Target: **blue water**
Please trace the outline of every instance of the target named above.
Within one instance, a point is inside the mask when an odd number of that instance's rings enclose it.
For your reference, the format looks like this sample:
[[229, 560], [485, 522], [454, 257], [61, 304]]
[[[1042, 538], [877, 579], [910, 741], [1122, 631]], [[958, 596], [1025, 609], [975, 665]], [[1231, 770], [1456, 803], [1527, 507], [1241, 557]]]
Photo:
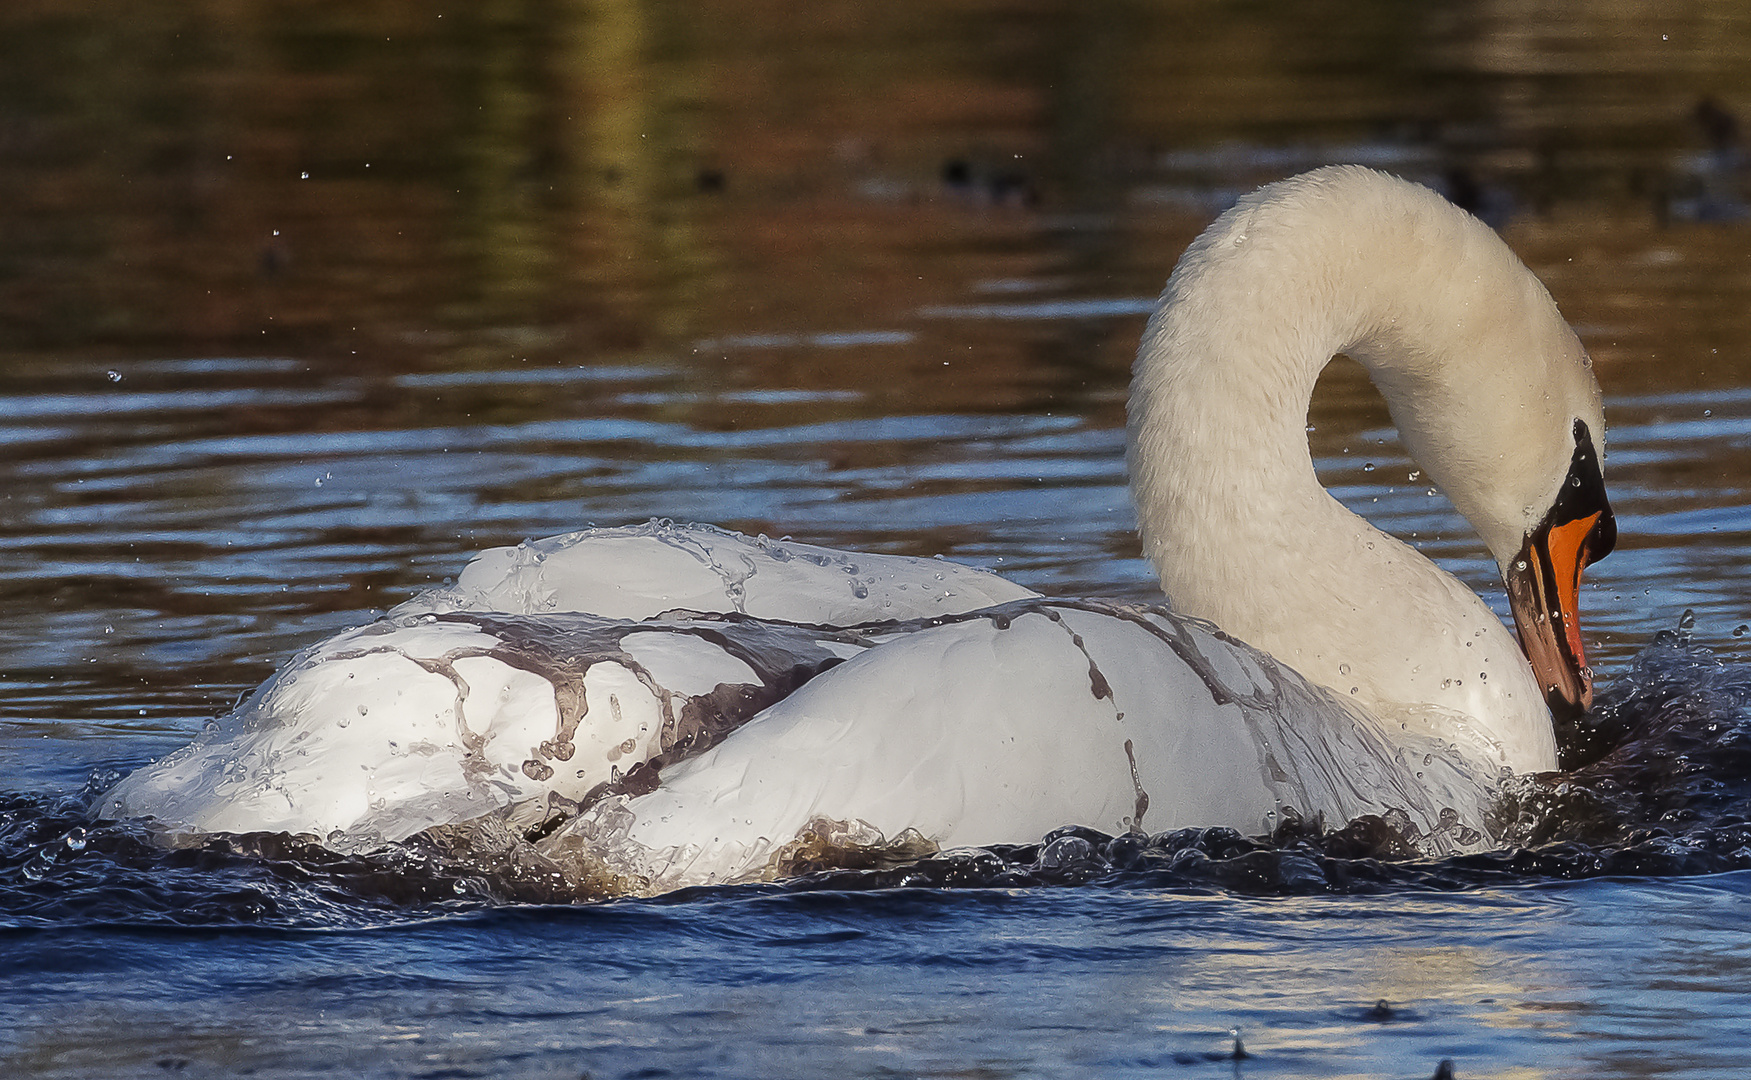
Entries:
[[[153, 384], [178, 376], [181, 364], [122, 366], [107, 409], [71, 408], [59, 392], [13, 393], [5, 423], [13, 442], [39, 447], [11, 468], [14, 529], [3, 575], [37, 595], [8, 617], [0, 808], [0, 1060], [12, 1074], [51, 1076], [1209, 1076], [1430, 1076], [1448, 1058], [1459, 1076], [1744, 1076], [1746, 901], [1751, 869], [1751, 686], [1740, 619], [1751, 562], [1737, 473], [1675, 492], [1659, 477], [1742, 453], [1747, 395], [1612, 402], [1614, 489], [1626, 539], [1585, 592], [1603, 686], [1592, 766], [1516, 792], [1516, 844], [1496, 853], [1429, 864], [1368, 836], [1172, 834], [1141, 844], [1070, 834], [1056, 843], [646, 901], [593, 902], [540, 873], [409, 844], [377, 858], [346, 860], [276, 838], [243, 838], [167, 853], [135, 826], [89, 821], [88, 797], [120, 772], [177, 747], [299, 645], [403, 597], [485, 543], [674, 507], [745, 525], [806, 519], [812, 540], [915, 552], [932, 545], [1057, 593], [1147, 597], [1151, 582], [1127, 535], [1119, 431], [1109, 413], [890, 414], [773, 422], [723, 431], [650, 414], [699, 400], [691, 385], [659, 370], [598, 373], [607, 415], [325, 432], [170, 436]], [[1359, 408], [1341, 370], [1313, 419], [1320, 466], [1335, 490], [1493, 596], [1493, 574], [1443, 501], [1429, 496], [1383, 426], [1339, 434]], [[366, 387], [326, 376], [260, 393], [256, 407], [326, 408]], [[214, 400], [253, 394], [263, 375], [248, 368], [201, 371]], [[526, 380], [518, 364], [503, 379], [470, 374], [479, 401]], [[1728, 539], [1696, 546], [1715, 521]], [[1700, 612], [1681, 633], [1682, 604]]]
[[[97, 926], [5, 935], [11, 974], [3, 988], [9, 1028], [0, 1046], [14, 1075], [365, 1076], [429, 1077], [678, 1076], [1426, 1076], [1446, 1057], [1466, 1076], [1743, 1076], [1751, 874], [1678, 881], [1609, 880], [1437, 893], [1257, 899], [1218, 892], [1112, 887], [968, 891], [786, 892], [760, 887], [582, 908], [522, 907], [414, 917], [352, 918], [302, 929], [155, 929]], [[1229, 1061], [1236, 1028], [1248, 1057]]]
[[[1445, 1059], [1457, 1078], [1733, 1078], [1750, 1076], [1747, 895], [1751, 890], [1751, 188], [1741, 136], [1707, 110], [1750, 115], [1751, 24], [1740, 13], [1599, 5], [1524, 10], [1447, 4], [823, 5], [815, 17], [770, 4], [236, 5], [225, 14], [41, 1], [0, 12], [0, 1076], [58, 1077], [1431, 1077]], [[1602, 701], [1566, 772], [1512, 788], [1501, 851], [1429, 863], [1368, 828], [1108, 839], [1070, 831], [1032, 845], [650, 900], [592, 901], [533, 865], [413, 843], [358, 860], [278, 837], [221, 838], [176, 852], [86, 812], [96, 789], [187, 741], [299, 648], [455, 574], [474, 550], [591, 525], [689, 518], [818, 544], [968, 560], [1055, 595], [1153, 599], [1123, 485], [1123, 399], [1141, 317], [1182, 247], [1214, 213], [1254, 184], [1332, 160], [1364, 161], [1466, 195], [1549, 286], [1593, 355], [1609, 414], [1606, 472], [1621, 542], [1588, 576], [1581, 602]], [[1327, 486], [1506, 610], [1482, 548], [1396, 444], [1384, 409], [1352, 364], [1323, 378], [1308, 436]]]
[[[1591, 766], [1515, 792], [1516, 844], [1492, 854], [1429, 864], [1368, 836], [1172, 834], [1141, 844], [1070, 834], [1056, 843], [646, 901], [592, 902], [533, 868], [468, 860], [415, 844], [363, 861], [265, 837], [165, 852], [133, 825], [91, 822], [84, 808], [110, 777], [179, 746], [295, 648], [453, 571], [474, 546], [672, 508], [743, 525], [811, 521], [809, 540], [917, 552], [934, 546], [1057, 593], [1146, 597], [1152, 586], [1127, 534], [1119, 428], [1107, 411], [846, 415], [786, 425], [781, 402], [757, 425], [710, 431], [697, 389], [660, 369], [597, 373], [601, 415], [458, 425], [440, 411], [425, 425], [284, 434], [169, 434], [155, 385], [181, 376], [182, 364], [144, 363], [97, 376], [110, 408], [72, 408], [57, 388], [8, 397], [7, 436], [34, 449], [10, 466], [13, 524], [0, 573], [23, 598], [8, 619], [0, 745], [0, 1061], [15, 1076], [268, 1076], [1431, 1076], [1444, 1058], [1462, 1076], [1731, 1077], [1751, 1070], [1743, 964], [1751, 849], [1751, 676], [1741, 613], [1751, 564], [1740, 474], [1718, 467], [1744, 453], [1745, 395], [1611, 400], [1614, 491], [1626, 539], [1584, 592], [1604, 685]], [[1386, 428], [1351, 419], [1370, 407], [1340, 372], [1313, 418], [1319, 463], [1333, 489], [1493, 596], [1493, 574], [1446, 504], [1416, 482]], [[256, 408], [325, 408], [370, 388], [324, 374], [252, 399]], [[256, 393], [264, 376], [244, 366], [202, 370], [191, 413]], [[477, 402], [526, 383], [520, 364], [503, 379], [470, 374]], [[1678, 491], [1663, 478], [1684, 469], [1704, 478]]]

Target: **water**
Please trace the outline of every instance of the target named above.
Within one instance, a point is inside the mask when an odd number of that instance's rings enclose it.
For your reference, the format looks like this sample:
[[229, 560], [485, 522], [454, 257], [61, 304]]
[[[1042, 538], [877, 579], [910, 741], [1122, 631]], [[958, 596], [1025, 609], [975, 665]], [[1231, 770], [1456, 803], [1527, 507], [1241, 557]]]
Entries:
[[[10, 4], [0, 26], [0, 756], [0, 1058], [9, 1074], [52, 1076], [1210, 1075], [1427, 1077], [1447, 1058], [1459, 1077], [1743, 1076], [1751, 703], [1751, 267], [1742, 151], [1711, 109], [1746, 115], [1751, 23], [1733, 11], [1657, 12], [1611, 3], [1563, 13], [1458, 5], [922, 5], [701, 8], [609, 2], [550, 7], [509, 1], [466, 5], [362, 3], [331, 11]], [[972, 858], [827, 873], [797, 883], [580, 906], [530, 866], [468, 864], [429, 846], [356, 861], [261, 837], [170, 853], [83, 813], [89, 787], [181, 745], [298, 647], [440, 582], [481, 546], [664, 515], [839, 546], [966, 559], [1052, 594], [1149, 598], [1122, 483], [1122, 400], [1141, 317], [1181, 248], [1225, 201], [1259, 181], [1339, 158], [1384, 166], [1469, 196], [1548, 284], [1595, 356], [1610, 415], [1607, 478], [1622, 530], [1618, 551], [1591, 571], [1582, 606], [1606, 698], [1572, 775], [1516, 792], [1518, 847], [1435, 864], [1398, 856], [1375, 834], [1159, 837], [1149, 848], [1074, 834]], [[1358, 370], [1340, 363], [1323, 379], [1309, 434], [1328, 485], [1497, 602], [1481, 547], [1405, 458]]]

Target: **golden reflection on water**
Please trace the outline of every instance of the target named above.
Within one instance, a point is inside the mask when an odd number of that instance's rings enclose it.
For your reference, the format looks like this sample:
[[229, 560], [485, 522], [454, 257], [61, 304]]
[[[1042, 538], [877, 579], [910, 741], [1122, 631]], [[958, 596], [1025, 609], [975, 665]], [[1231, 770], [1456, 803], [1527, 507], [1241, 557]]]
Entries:
[[[1684, 161], [1707, 143], [1690, 114], [1705, 96], [1745, 108], [1751, 17], [1707, 4], [1672, 10], [1618, 2], [1560, 11], [1505, 4], [1312, 3], [1294, 9], [1222, 3], [956, 4], [690, 5], [607, 0], [298, 4], [88, 5], [31, 0], [0, 11], [0, 125], [9, 164], [0, 186], [0, 342], [313, 353], [433, 362], [432, 333], [475, 365], [515, 351], [589, 358], [604, 347], [669, 349], [723, 333], [912, 327], [918, 309], [1014, 282], [1074, 295], [1152, 295], [1183, 244], [1233, 191], [1329, 159], [1369, 159], [1421, 177], [1473, 185], [1502, 204], [1511, 229], [1577, 316], [1609, 330], [1602, 357], [1665, 328], [1626, 245], [1674, 247], [1679, 257], [1648, 271], [1651, 286], [1734, 244], [1738, 228], [1656, 234], [1654, 222], [1690, 181]], [[909, 392], [929, 397], [940, 372], [918, 371], [906, 348], [870, 355], [836, 380], [886, 388], [897, 368]], [[1125, 355], [1134, 324], [1094, 335], [1062, 325], [1021, 351], [1038, 350]], [[1015, 372], [1015, 350], [923, 335], [914, 349]], [[1743, 343], [1743, 269], [1713, 331]], [[830, 377], [783, 362], [745, 377], [802, 383]], [[1588, 265], [1616, 284], [1595, 292]], [[995, 375], [979, 381], [1010, 408]]]

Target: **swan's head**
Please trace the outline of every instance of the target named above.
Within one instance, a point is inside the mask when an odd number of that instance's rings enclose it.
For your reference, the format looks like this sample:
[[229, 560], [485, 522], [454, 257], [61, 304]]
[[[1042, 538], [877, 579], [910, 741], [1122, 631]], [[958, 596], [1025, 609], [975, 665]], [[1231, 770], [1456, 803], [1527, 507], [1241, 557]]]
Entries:
[[1579, 631], [1578, 594], [1582, 570], [1611, 551], [1617, 538], [1614, 517], [1604, 490], [1600, 458], [1585, 420], [1574, 420], [1574, 455], [1560, 490], [1539, 522], [1529, 531], [1519, 552], [1502, 570], [1520, 639], [1553, 712], [1570, 713], [1587, 709], [1591, 705], [1592, 679]]

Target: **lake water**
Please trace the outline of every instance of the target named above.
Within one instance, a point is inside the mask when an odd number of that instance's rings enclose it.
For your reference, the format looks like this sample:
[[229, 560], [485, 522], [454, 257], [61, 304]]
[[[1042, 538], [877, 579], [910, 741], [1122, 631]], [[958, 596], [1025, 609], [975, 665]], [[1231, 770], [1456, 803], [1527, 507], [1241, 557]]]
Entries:
[[[1457, 1077], [1743, 1077], [1751, 1065], [1751, 379], [1751, 183], [1735, 118], [1751, 113], [1751, 14], [1713, 7], [1336, 4], [1144, 3], [640, 4], [630, 0], [171, 5], [25, 0], [0, 12], [0, 1071], [29, 1076], [1070, 1076], [1429, 1077], [1448, 1058]], [[1590, 572], [1581, 603], [1603, 691], [1595, 763], [1516, 791], [1516, 846], [1432, 864], [1331, 837], [1170, 835], [1141, 850], [1097, 836], [772, 885], [588, 904], [507, 869], [463, 866], [414, 847], [359, 860], [264, 836], [167, 853], [132, 825], [89, 820], [90, 795], [116, 776], [182, 745], [298, 648], [455, 574], [473, 550], [581, 527], [670, 516], [837, 546], [969, 560], [1051, 594], [1152, 598], [1123, 484], [1123, 401], [1138, 329], [1177, 254], [1213, 214], [1254, 184], [1343, 159], [1438, 185], [1482, 212], [1548, 285], [1594, 355], [1609, 417], [1607, 483], [1619, 516], [1619, 549]], [[1309, 422], [1321, 475], [1344, 501], [1417, 545], [1505, 610], [1483, 549], [1405, 457], [1360, 370], [1340, 361], [1324, 377]]]

